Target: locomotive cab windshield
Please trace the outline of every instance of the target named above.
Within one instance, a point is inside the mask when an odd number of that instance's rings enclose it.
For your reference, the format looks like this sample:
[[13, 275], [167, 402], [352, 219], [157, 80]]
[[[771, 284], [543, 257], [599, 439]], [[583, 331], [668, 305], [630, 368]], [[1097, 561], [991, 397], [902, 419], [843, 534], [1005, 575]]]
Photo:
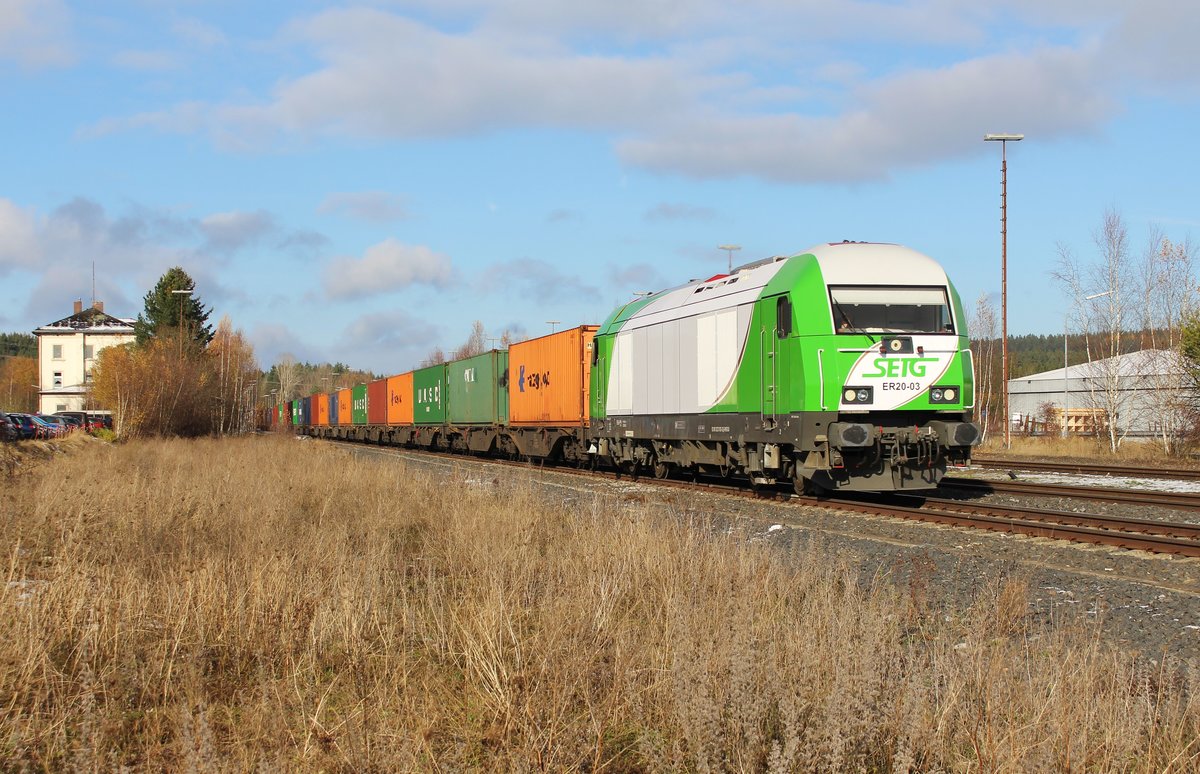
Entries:
[[887, 333], [928, 334], [955, 334], [955, 328], [945, 287], [830, 286], [829, 291], [834, 327], [839, 334]]

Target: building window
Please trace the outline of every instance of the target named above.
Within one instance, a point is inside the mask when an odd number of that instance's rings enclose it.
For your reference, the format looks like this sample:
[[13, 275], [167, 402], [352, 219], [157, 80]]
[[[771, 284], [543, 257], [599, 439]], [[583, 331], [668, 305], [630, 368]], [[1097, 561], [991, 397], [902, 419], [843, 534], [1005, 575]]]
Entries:
[[63, 359], [63, 348], [61, 344], [52, 345], [52, 359], [59, 360]]
[[93, 345], [84, 345], [84, 357], [89, 360], [94, 357], [94, 349]]
[[62, 378], [62, 372], [53, 372], [53, 387], [57, 388], [61, 388], [63, 383]]

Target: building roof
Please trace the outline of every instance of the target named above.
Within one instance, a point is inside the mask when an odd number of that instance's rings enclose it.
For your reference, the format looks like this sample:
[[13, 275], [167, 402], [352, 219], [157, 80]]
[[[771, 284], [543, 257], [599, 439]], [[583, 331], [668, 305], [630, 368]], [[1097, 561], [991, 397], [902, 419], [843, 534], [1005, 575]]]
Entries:
[[132, 334], [134, 319], [118, 318], [92, 307], [55, 322], [44, 325], [34, 330], [34, 335], [64, 333], [91, 333]]
[[1062, 381], [1068, 374], [1071, 380], [1106, 377], [1113, 375], [1114, 371], [1121, 378], [1134, 378], [1152, 376], [1182, 374], [1185, 370], [1177, 352], [1169, 350], [1147, 349], [1113, 357], [1070, 366], [1066, 371], [1062, 368], [1010, 379], [1011, 382]]

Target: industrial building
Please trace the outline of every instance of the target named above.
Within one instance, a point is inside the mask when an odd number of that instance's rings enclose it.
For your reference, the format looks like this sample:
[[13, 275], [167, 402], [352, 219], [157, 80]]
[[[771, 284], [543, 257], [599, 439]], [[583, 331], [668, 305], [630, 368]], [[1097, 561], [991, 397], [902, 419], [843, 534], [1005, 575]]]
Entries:
[[1045, 431], [1047, 427], [1061, 430], [1064, 413], [1069, 434], [1092, 434], [1107, 426], [1107, 417], [1111, 415], [1119, 434], [1130, 436], [1152, 436], [1162, 433], [1163, 429], [1181, 427], [1185, 417], [1186, 396], [1183, 365], [1179, 354], [1173, 351], [1149, 349], [1012, 379], [1008, 382], [1012, 430]]

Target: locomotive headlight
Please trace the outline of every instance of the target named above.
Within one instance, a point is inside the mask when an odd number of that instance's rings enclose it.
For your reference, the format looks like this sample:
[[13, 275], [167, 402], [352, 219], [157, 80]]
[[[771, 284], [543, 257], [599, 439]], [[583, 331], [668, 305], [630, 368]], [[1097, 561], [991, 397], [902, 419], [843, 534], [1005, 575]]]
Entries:
[[930, 388], [928, 395], [930, 403], [935, 404], [953, 404], [959, 399], [959, 392], [957, 386], [935, 386]]
[[852, 405], [871, 404], [873, 399], [873, 391], [871, 387], [855, 386], [844, 386], [842, 397], [843, 404]]

